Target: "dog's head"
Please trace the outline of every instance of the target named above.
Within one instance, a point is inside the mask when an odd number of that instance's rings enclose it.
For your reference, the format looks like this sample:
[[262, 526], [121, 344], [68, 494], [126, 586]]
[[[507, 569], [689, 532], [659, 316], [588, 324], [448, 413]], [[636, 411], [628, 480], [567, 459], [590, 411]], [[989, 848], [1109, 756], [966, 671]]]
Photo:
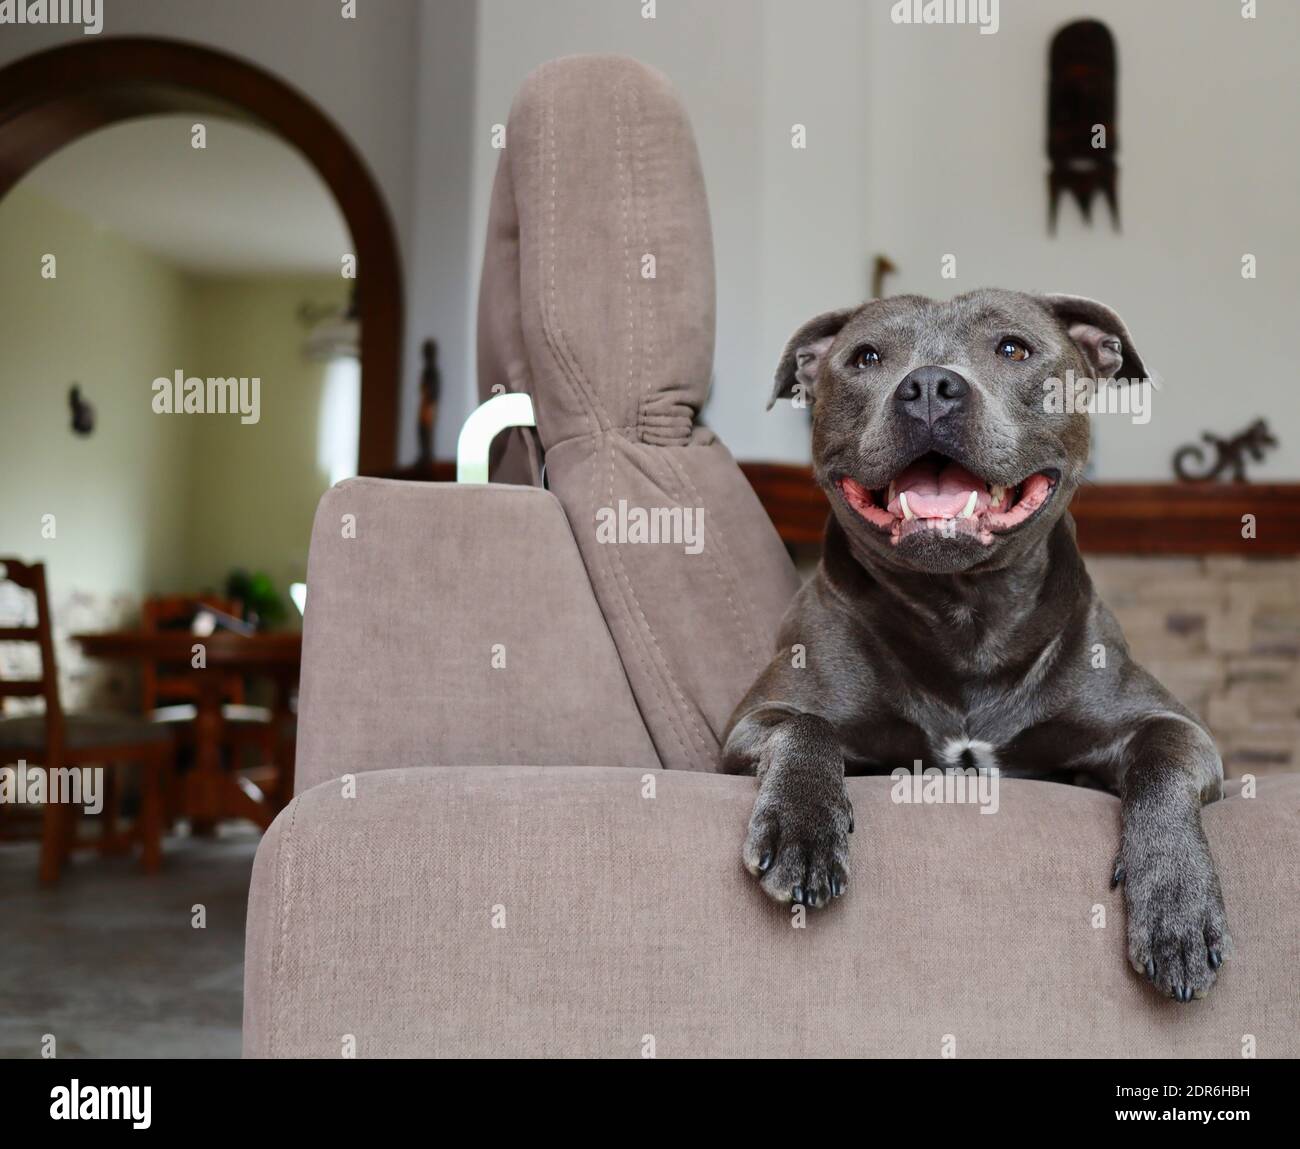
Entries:
[[1050, 529], [1063, 513], [1088, 461], [1090, 417], [1073, 402], [1061, 402], [1066, 380], [1145, 379], [1147, 374], [1123, 322], [1109, 307], [1087, 298], [985, 289], [944, 302], [904, 295], [818, 316], [797, 331], [783, 353], [771, 399], [801, 396], [813, 405], [813, 471], [849, 536], [889, 563], [932, 573], [967, 571], [1002, 565]]

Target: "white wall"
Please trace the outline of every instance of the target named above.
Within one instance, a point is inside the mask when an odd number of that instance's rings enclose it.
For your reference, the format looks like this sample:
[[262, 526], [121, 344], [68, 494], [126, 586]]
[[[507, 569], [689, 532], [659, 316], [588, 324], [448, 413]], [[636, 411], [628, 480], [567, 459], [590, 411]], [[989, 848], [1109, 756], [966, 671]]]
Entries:
[[[1046, 231], [1046, 57], [1050, 35], [1083, 12], [1072, 0], [1001, 0], [998, 34], [981, 36], [973, 26], [895, 26], [889, 0], [718, 0], [702, 5], [659, 0], [655, 20], [642, 20], [640, 0], [481, 0], [473, 141], [473, 232], [481, 238], [496, 155], [487, 142], [491, 123], [504, 121], [514, 89], [529, 69], [549, 57], [587, 51], [627, 52], [665, 71], [679, 88], [696, 129], [713, 215], [718, 276], [718, 335], [714, 395], [705, 415], [740, 458], [806, 459], [806, 416], [787, 407], [766, 415], [762, 405], [779, 351], [794, 327], [818, 311], [865, 297], [871, 258], [884, 252], [902, 269], [887, 289], [945, 296], [983, 285], [1089, 294], [1109, 302], [1127, 319], [1146, 361], [1165, 381], [1148, 426], [1110, 415], [1096, 420], [1098, 475], [1107, 479], [1169, 477], [1172, 450], [1208, 429], [1229, 433], [1265, 414], [1283, 444], [1256, 473], [1262, 478], [1300, 475], [1299, 401], [1289, 340], [1297, 304], [1298, 93], [1292, 57], [1300, 35], [1300, 4], [1260, 3], [1258, 20], [1243, 20], [1233, 0], [1093, 0], [1085, 11], [1108, 22], [1118, 43], [1121, 233], [1115, 233], [1100, 202], [1089, 229], [1066, 202], [1056, 238]], [[1242, 280], [1239, 262], [1246, 251], [1259, 257], [1259, 278]], [[790, 148], [790, 126], [807, 125], [807, 150]], [[940, 278], [940, 258], [957, 255], [957, 280]]]
[[[804, 461], [809, 457], [809, 413], [784, 402], [765, 412], [777, 363], [790, 335], [810, 317], [868, 296], [870, 281], [867, 229], [871, 192], [868, 184], [865, 59], [867, 11], [860, 0], [820, 0], [806, 5], [769, 0], [764, 4], [763, 107], [763, 165], [758, 183], [763, 210], [759, 244], [763, 309], [744, 327], [753, 354], [742, 379], [722, 379], [706, 415], [738, 458]], [[804, 124], [807, 148], [800, 150], [791, 145], [791, 126]], [[711, 186], [711, 203], [716, 216], [720, 204]]]
[[[1294, 72], [1295, 45], [1300, 41], [1300, 4], [1260, 2], [1256, 20], [1243, 20], [1236, 0], [1093, 0], [1083, 9], [1065, 0], [1001, 0], [998, 34], [981, 36], [974, 27], [893, 25], [886, 2], [872, 7], [864, 69], [869, 83], [868, 244], [889, 254], [902, 270], [888, 288], [944, 296], [982, 285], [1081, 293], [1108, 301], [1125, 319], [1148, 366], [1165, 380], [1146, 427], [1115, 415], [1094, 418], [1098, 478], [1169, 479], [1171, 451], [1208, 428], [1229, 433], [1266, 414], [1283, 444], [1255, 473], [1260, 477], [1300, 476], [1300, 402], [1293, 348], [1300, 255], [1300, 152], [1295, 131], [1300, 95]], [[1047, 235], [1045, 177], [1046, 55], [1049, 38], [1060, 25], [1084, 14], [1102, 19], [1113, 30], [1119, 54], [1119, 192], [1123, 232], [1113, 232], [1104, 203], [1095, 202], [1093, 227], [1084, 226], [1073, 203], [1063, 201], [1057, 237]], [[1258, 279], [1242, 280], [1240, 259], [1247, 251], [1258, 256]], [[957, 281], [939, 278], [944, 253], [957, 255]]]
[[[715, 385], [706, 416], [738, 457], [803, 458], [807, 450], [806, 417], [789, 409], [763, 414], [774, 368], [787, 336], [807, 315], [864, 294], [866, 207], [859, 178], [864, 10], [859, 0], [711, 0], [707, 3], [658, 0], [655, 19], [642, 18], [642, 0], [480, 0], [472, 177], [473, 289], [477, 293], [478, 265], [497, 153], [490, 145], [491, 126], [505, 121], [518, 83], [537, 65], [557, 56], [594, 52], [628, 54], [666, 73], [683, 98], [697, 137], [711, 207], [718, 286]], [[797, 152], [789, 144], [792, 124], [808, 124], [810, 147]]]
[[444, 386], [437, 428], [435, 456], [453, 459], [458, 429], [476, 402], [474, 359], [477, 270], [482, 254], [484, 232], [472, 227], [472, 138], [475, 126], [476, 4], [464, 0], [420, 6], [416, 40], [417, 80], [412, 158], [415, 179], [412, 246], [407, 264], [407, 367], [401, 418], [401, 460], [413, 460], [417, 451], [416, 419], [421, 342], [431, 335], [437, 339]]

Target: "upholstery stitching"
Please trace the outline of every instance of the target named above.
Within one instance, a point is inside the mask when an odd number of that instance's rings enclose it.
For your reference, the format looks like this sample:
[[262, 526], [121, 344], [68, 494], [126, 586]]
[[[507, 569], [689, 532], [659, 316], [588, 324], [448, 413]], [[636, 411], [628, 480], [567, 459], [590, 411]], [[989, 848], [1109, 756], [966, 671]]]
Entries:
[[634, 384], [634, 372], [636, 365], [634, 334], [634, 306], [631, 273], [631, 249], [629, 233], [629, 205], [631, 197], [627, 165], [623, 162], [623, 130], [621, 88], [620, 84], [615, 90], [614, 98], [615, 134], [615, 152], [619, 176], [621, 209], [623, 227], [624, 281], [625, 310], [627, 317], [627, 343], [625, 352], [627, 363], [625, 392], [628, 406], [634, 412], [638, 406], [638, 392]]
[[[618, 645], [613, 633], [613, 629], [602, 608], [595, 586], [589, 583], [588, 588], [591, 594], [590, 601], [604, 627], [615, 661], [623, 675], [623, 681], [632, 704], [642, 722], [642, 726], [655, 756], [659, 758], [661, 767], [666, 768], [645, 718]], [[577, 554], [579, 563], [585, 568], [584, 553], [571, 523], [561, 504], [561, 515], [563, 526], [568, 529], [568, 535]], [[597, 468], [593, 465], [592, 470], [592, 493], [594, 499]]]
[[[645, 114], [638, 106], [638, 93], [633, 85], [627, 84], [633, 114], [629, 117], [635, 126], [635, 138], [631, 156], [631, 177], [628, 197], [638, 199], [642, 249], [649, 250], [650, 239], [646, 205]], [[637, 439], [641, 440], [647, 383], [653, 384], [654, 329], [656, 318], [654, 306], [654, 288], [659, 282], [656, 278], [650, 285], [636, 292], [636, 301], [645, 300], [646, 320], [644, 327], [642, 354], [637, 364], [641, 382], [635, 405], [638, 428]], [[671, 687], [678, 698], [685, 721], [694, 732], [697, 748], [707, 758], [712, 757], [714, 742], [701, 726], [696, 709], [691, 706], [672, 672], [671, 664], [665, 664], [665, 672]], [[625, 237], [625, 274], [630, 275], [634, 255]], [[679, 485], [673, 493], [681, 505], [681, 489]], [[666, 489], [671, 491], [673, 484], [665, 484]], [[652, 452], [655, 447], [644, 448]]]
[[[693, 720], [688, 703], [649, 625], [616, 544], [610, 549], [614, 551], [614, 564], [617, 568], [617, 577], [622, 580], [625, 592], [625, 606], [629, 599], [641, 624], [641, 632], [653, 648], [655, 656], [654, 665], [677, 699], [680, 709], [675, 712], [673, 707], [665, 702], [662, 688], [651, 676], [662, 707], [669, 720], [669, 725], [687, 761], [693, 756], [683, 737], [685, 724], [683, 718]], [[608, 479], [609, 505], [613, 506], [614, 484], [614, 447], [602, 444], [608, 463]], [[632, 634], [638, 634], [634, 627]]]
[[[735, 592], [739, 585], [738, 569], [733, 559], [724, 535], [710, 529], [710, 536], [718, 552], [716, 556], [706, 542], [703, 548], [708, 553], [716, 575], [721, 584], [737, 628], [748, 635], [745, 639], [750, 657], [756, 661], [762, 661], [762, 645], [755, 630], [752, 612], [741, 613], [736, 603]], [[689, 489], [696, 506], [703, 507], [703, 500], [693, 479], [673, 453], [676, 448], [657, 448], [665, 452], [663, 457], [667, 463], [678, 475], [680, 482]], [[723, 571], [724, 563], [728, 569]]]
[[[653, 369], [656, 346], [656, 315], [654, 295], [655, 287], [658, 283], [656, 259], [656, 277], [648, 288], [644, 287], [640, 293], [646, 300], [646, 313], [645, 334], [643, 338], [643, 381], [648, 378], [653, 382]], [[637, 168], [635, 181], [641, 184], [640, 215], [643, 256], [650, 246], [650, 238], [647, 220], [645, 186], [648, 181], [642, 175], [641, 170], [644, 166], [645, 144], [645, 118], [643, 114], [637, 122], [637, 149], [634, 155]], [[644, 437], [645, 409], [645, 387], [638, 398], [636, 413], [639, 440]]]
[[544, 94], [541, 113], [538, 118], [538, 145], [541, 161], [538, 170], [539, 182], [545, 179], [546, 160], [550, 159], [550, 182], [547, 226], [539, 229], [544, 238], [538, 245], [538, 268], [543, 338], [559, 369], [559, 375], [575, 400], [592, 435], [605, 423], [603, 409], [593, 389], [586, 380], [576, 359], [568, 347], [560, 324], [557, 319], [555, 269], [557, 202], [557, 169], [554, 136], [554, 89], [547, 81], [554, 71], [554, 66], [544, 66], [538, 71], [538, 83]]
[[[625, 609], [630, 603], [641, 623], [640, 635], [653, 650], [654, 657], [649, 664], [676, 697], [679, 710], [675, 710], [670, 698], [665, 698], [663, 686], [652, 672], [650, 678], [670, 728], [687, 762], [693, 757], [687, 743], [684, 717], [689, 717], [688, 704], [652, 631], [627, 572], [621, 553], [615, 545], [609, 564], [610, 571], [622, 584]], [[616, 124], [615, 153], [622, 191], [622, 212], [624, 220], [624, 272], [627, 289], [625, 304], [628, 315], [628, 398], [639, 408], [632, 382], [635, 365], [634, 346], [634, 319], [635, 301], [630, 282], [631, 257], [630, 238], [627, 224], [632, 190], [628, 164], [625, 159], [622, 135], [622, 104], [624, 91], [631, 91], [631, 82], [623, 79], [614, 88], [614, 104]], [[605, 453], [607, 464], [607, 506], [614, 506], [615, 450], [613, 442], [602, 442], [597, 448]], [[634, 627], [631, 633], [636, 637], [639, 631]], [[595, 471], [593, 467], [593, 505]], [[643, 668], [648, 664], [642, 657]]]
[[289, 922], [295, 895], [289, 872], [291, 858], [289, 849], [300, 801], [293, 801], [288, 824], [281, 833], [275, 856], [274, 906], [282, 906], [280, 920], [281, 927], [278, 942], [272, 944], [271, 970], [268, 979], [268, 991], [273, 997], [272, 1021], [267, 1042], [267, 1058], [273, 1058], [276, 1038], [281, 1023], [282, 1007], [287, 994], [279, 992], [279, 977], [288, 943]]
[[[543, 311], [543, 333], [563, 377], [570, 376], [569, 385], [587, 395], [594, 409], [583, 412], [590, 428], [593, 413], [599, 413], [598, 424], [606, 422], [603, 411], [582, 374], [577, 358], [570, 350], [562, 327], [557, 318], [555, 277], [557, 197], [557, 151], [554, 135], [554, 86], [546, 82], [554, 69], [544, 69], [538, 76], [544, 92], [542, 124], [539, 128], [539, 143], [544, 165], [549, 158], [550, 170], [549, 241], [539, 245], [539, 262], [549, 283], [549, 304]], [[597, 563], [618, 594], [620, 574], [623, 582], [621, 594], [625, 614], [629, 611], [629, 596], [642, 623], [640, 630], [625, 618], [619, 620], [631, 640], [631, 655], [637, 659], [657, 697], [657, 701], [686, 757], [690, 756], [677, 728], [678, 716], [664, 694], [659, 678], [667, 675], [662, 653], [649, 629], [639, 603], [622, 567], [621, 556], [598, 552]], [[591, 474], [590, 499], [593, 508], [596, 502], [599, 459], [594, 459]], [[610, 501], [613, 495], [613, 447], [608, 454]], [[588, 431], [598, 440], [603, 437], [600, 431]], [[604, 442], [597, 442], [597, 451], [605, 447]], [[619, 100], [619, 89], [616, 85], [615, 102]], [[549, 268], [545, 259], [549, 253]]]

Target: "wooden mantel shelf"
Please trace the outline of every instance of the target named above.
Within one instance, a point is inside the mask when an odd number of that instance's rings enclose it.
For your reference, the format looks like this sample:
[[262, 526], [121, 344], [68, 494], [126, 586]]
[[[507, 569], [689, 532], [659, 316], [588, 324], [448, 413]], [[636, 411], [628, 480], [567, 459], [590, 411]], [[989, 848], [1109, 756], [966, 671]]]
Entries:
[[[1191, 484], [1187, 483], [1111, 484], [1087, 484], [1076, 493], [1071, 507], [1083, 551], [1098, 554], [1187, 556], [1231, 554], [1256, 557], [1300, 555], [1300, 484]], [[805, 465], [746, 462], [740, 465], [786, 544], [820, 545], [830, 505]], [[455, 463], [439, 461], [429, 464], [417, 464], [390, 472], [387, 477], [428, 481], [455, 481]], [[1255, 515], [1256, 539], [1242, 538], [1243, 515]]]
[[[1084, 485], [1076, 494], [1071, 505], [1081, 549], [1087, 553], [1178, 556], [1229, 554], [1260, 557], [1300, 554], [1300, 484], [1170, 483], [1140, 484], [1101, 484]], [[810, 468], [800, 465], [749, 462], [739, 464], [787, 544], [820, 544], [829, 509], [825, 494], [813, 482]], [[1243, 515], [1255, 515], [1255, 539], [1243, 538]]]

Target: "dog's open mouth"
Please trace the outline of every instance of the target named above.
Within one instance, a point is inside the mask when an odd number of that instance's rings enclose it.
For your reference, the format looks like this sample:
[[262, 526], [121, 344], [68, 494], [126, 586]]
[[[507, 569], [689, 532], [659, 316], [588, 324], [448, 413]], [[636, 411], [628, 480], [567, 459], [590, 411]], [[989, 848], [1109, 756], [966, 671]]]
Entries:
[[907, 466], [884, 488], [870, 490], [851, 478], [841, 478], [838, 485], [846, 501], [860, 517], [881, 531], [889, 533], [892, 545], [917, 532], [932, 531], [947, 537], [972, 536], [989, 546], [996, 536], [1014, 530], [1030, 520], [1049, 500], [1060, 476], [1053, 468], [1033, 473], [1015, 485], [991, 484], [947, 456], [930, 452]]

